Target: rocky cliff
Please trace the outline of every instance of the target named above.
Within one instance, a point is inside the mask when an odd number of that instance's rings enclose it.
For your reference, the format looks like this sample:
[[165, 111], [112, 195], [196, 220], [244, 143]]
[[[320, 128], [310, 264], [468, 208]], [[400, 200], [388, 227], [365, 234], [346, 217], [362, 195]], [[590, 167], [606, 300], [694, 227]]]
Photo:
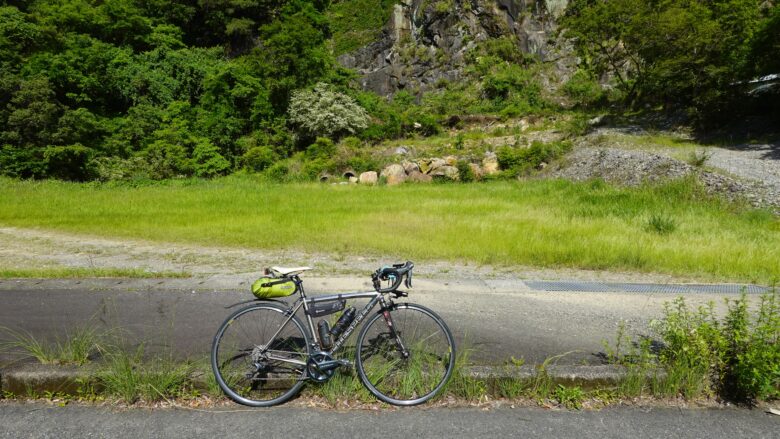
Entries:
[[568, 0], [403, 0], [396, 4], [380, 38], [367, 46], [339, 57], [339, 62], [346, 67], [354, 68], [360, 73], [363, 87], [383, 95], [389, 95], [401, 89], [406, 89], [415, 92], [431, 88], [441, 80], [458, 80], [463, 74], [465, 55], [482, 41], [503, 36], [511, 36], [523, 52], [536, 55], [542, 61], [553, 61], [559, 56], [557, 46], [554, 41], [555, 19], [566, 7]]

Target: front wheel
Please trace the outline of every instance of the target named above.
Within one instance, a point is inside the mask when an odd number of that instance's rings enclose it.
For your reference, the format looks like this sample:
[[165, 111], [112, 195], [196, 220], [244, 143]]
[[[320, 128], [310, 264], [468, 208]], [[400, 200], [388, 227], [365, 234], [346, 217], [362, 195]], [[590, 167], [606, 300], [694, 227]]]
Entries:
[[356, 366], [360, 379], [369, 391], [381, 400], [390, 404], [408, 406], [423, 403], [437, 394], [444, 386], [452, 374], [455, 362], [455, 346], [453, 337], [443, 320], [431, 310], [420, 305], [404, 303], [394, 305], [370, 318], [361, 330], [357, 341]]
[[218, 331], [213, 341], [211, 357], [212, 368], [217, 382], [223, 391], [232, 399], [241, 404], [258, 407], [270, 406], [285, 402], [299, 391], [306, 377], [306, 361], [308, 357], [309, 336], [297, 316], [290, 316], [287, 310], [275, 304], [259, 303], [240, 309], [227, 318]]

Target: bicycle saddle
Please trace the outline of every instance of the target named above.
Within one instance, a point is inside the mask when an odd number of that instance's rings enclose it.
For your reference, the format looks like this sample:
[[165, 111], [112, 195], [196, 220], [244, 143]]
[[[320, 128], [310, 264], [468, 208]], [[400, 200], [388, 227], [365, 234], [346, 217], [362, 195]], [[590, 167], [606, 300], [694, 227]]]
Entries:
[[286, 267], [272, 266], [269, 270], [273, 273], [280, 276], [288, 276], [292, 274], [296, 274], [301, 273], [308, 270], [312, 270], [313, 268], [307, 266], [301, 267]]

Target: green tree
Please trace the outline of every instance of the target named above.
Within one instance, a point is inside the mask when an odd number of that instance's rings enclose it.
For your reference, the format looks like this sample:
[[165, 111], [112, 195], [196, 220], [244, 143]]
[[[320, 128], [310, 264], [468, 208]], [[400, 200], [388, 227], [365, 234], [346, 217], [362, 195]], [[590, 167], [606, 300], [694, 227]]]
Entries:
[[330, 137], [335, 139], [348, 134], [354, 134], [368, 127], [368, 116], [365, 110], [357, 104], [355, 100], [346, 95], [335, 91], [326, 84], [320, 82], [311, 90], [303, 90], [293, 93], [289, 108], [289, 121], [298, 127], [300, 134], [306, 138], [312, 138], [320, 136]]
[[749, 42], [759, 23], [759, 6], [757, 0], [573, 0], [561, 22], [566, 35], [572, 38], [586, 68], [600, 77], [606, 74], [613, 77], [631, 105], [646, 104], [673, 106], [683, 104], [704, 115], [712, 116], [725, 115], [724, 107], [732, 100], [736, 89], [730, 85], [744, 78], [745, 65], [749, 64]]

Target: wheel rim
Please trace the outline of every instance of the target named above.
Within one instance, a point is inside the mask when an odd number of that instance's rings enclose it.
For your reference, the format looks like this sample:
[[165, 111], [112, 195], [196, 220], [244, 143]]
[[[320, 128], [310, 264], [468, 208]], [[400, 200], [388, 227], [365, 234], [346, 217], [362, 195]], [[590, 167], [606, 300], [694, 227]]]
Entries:
[[[238, 312], [223, 325], [215, 340], [212, 363], [217, 381], [225, 393], [239, 403], [250, 405], [272, 405], [285, 401], [300, 387], [305, 376], [305, 366], [286, 362], [281, 359], [306, 360], [308, 340], [299, 321], [293, 318], [271, 342], [270, 339], [287, 318], [283, 310], [268, 306], [249, 308]], [[261, 354], [265, 345], [269, 345], [265, 353]]]
[[421, 403], [433, 397], [444, 385], [451, 375], [454, 364], [454, 343], [451, 335], [444, 323], [429, 310], [418, 306], [399, 305], [391, 314], [394, 327], [399, 334], [409, 354], [408, 358], [404, 357], [381, 314], [369, 321], [358, 342], [360, 347], [356, 360], [359, 372], [368, 389], [383, 401], [398, 405], [412, 405]]

